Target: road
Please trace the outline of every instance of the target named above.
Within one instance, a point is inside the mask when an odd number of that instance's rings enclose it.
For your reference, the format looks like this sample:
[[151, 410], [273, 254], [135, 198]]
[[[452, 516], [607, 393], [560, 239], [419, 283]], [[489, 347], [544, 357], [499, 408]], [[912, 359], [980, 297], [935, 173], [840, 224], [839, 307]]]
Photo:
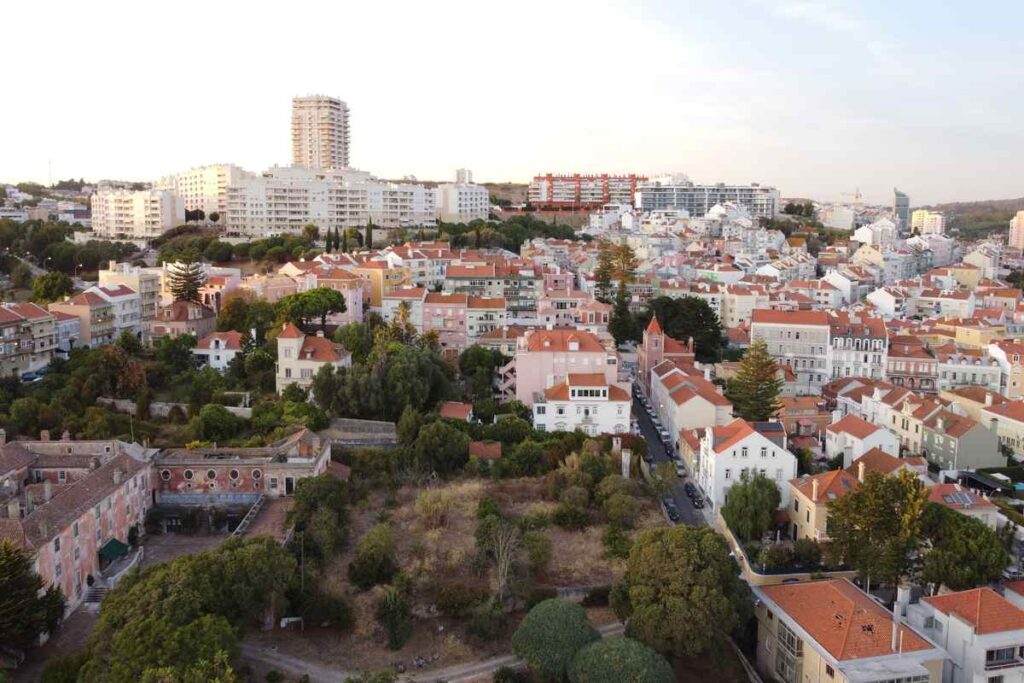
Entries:
[[[292, 677], [307, 675], [312, 683], [339, 682], [357, 674], [313, 663], [284, 653], [243, 641], [241, 648], [243, 659], [260, 666], [275, 669]], [[480, 661], [470, 662], [432, 671], [409, 671], [401, 675], [398, 680], [419, 683], [469, 683], [490, 675], [504, 667], [517, 668], [523, 666], [522, 662], [512, 654], [508, 654]], [[624, 631], [624, 624], [616, 622], [598, 627], [598, 632], [604, 637], [622, 635]]]
[[[674, 462], [668, 454], [654, 425], [652, 419], [646, 411], [643, 404], [639, 399], [634, 397], [633, 404], [633, 412], [638, 422], [643, 437], [647, 444], [648, 451], [654, 458], [655, 463], [667, 461]], [[684, 523], [691, 526], [699, 526], [707, 524], [706, 520], [702, 512], [693, 507], [692, 503], [685, 493], [684, 488], [684, 482], [692, 480], [692, 472], [687, 478], [678, 480], [678, 484], [673, 488], [672, 494], [681, 517], [680, 523]]]

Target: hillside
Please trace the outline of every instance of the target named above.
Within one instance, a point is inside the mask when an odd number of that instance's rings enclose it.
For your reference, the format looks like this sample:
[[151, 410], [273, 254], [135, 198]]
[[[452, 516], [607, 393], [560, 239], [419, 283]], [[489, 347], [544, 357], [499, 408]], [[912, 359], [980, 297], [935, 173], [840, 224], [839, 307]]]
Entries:
[[504, 183], [481, 183], [489, 192], [492, 202], [499, 203], [498, 200], [506, 201], [513, 205], [526, 203], [527, 197], [527, 191], [528, 185], [524, 183], [515, 183], [508, 182]]
[[1015, 199], [991, 200], [971, 202], [961, 202], [938, 204], [922, 208], [943, 212], [947, 217], [949, 229], [958, 230], [963, 236], [980, 237], [1008, 231], [1010, 220], [1018, 210], [1024, 209], [1024, 197]]

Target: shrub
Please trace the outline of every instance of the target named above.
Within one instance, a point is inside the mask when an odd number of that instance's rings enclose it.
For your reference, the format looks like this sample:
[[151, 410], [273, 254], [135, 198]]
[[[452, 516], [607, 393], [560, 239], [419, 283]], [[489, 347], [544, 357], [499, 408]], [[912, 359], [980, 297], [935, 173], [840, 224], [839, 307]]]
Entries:
[[556, 510], [553, 519], [554, 523], [562, 528], [570, 530], [576, 530], [584, 528], [587, 524], [588, 518], [586, 510], [573, 506], [561, 503]]
[[613, 525], [609, 525], [604, 532], [602, 536], [602, 542], [604, 546], [607, 557], [619, 559], [624, 559], [628, 558], [632, 545], [632, 541], [628, 536], [620, 527]]
[[566, 600], [550, 599], [540, 603], [531, 609], [514, 634], [512, 640], [512, 651], [527, 663], [531, 670], [545, 679], [563, 680], [573, 658], [582, 647], [601, 637], [589, 622], [582, 607]]
[[595, 499], [598, 503], [602, 504], [616, 494], [625, 494], [632, 497], [638, 496], [641, 491], [641, 484], [637, 481], [624, 478], [620, 475], [614, 474], [603, 478], [595, 489]]
[[792, 565], [794, 557], [792, 549], [787, 546], [779, 543], [763, 545], [757, 561], [767, 569], [778, 569]]
[[468, 635], [484, 643], [489, 643], [501, 637], [504, 633], [508, 625], [508, 618], [500, 603], [494, 602], [489, 602], [480, 606], [476, 609], [467, 623], [466, 630]]
[[265, 679], [266, 683], [283, 683], [285, 680], [285, 676], [279, 671], [275, 670], [271, 670], [266, 674]]
[[497, 503], [492, 498], [486, 497], [481, 499], [478, 503], [476, 514], [478, 521], [490, 516], [502, 517], [500, 508]]
[[802, 538], [794, 542], [793, 547], [793, 560], [797, 563], [804, 567], [815, 567], [821, 564], [822, 550], [819, 544], [816, 540], [809, 538]]
[[534, 587], [527, 596], [526, 602], [529, 609], [545, 601], [557, 598], [557, 590], [553, 588], [540, 588]]
[[400, 649], [408, 640], [411, 636], [412, 629], [410, 605], [402, 594], [396, 588], [388, 588], [377, 603], [376, 612], [377, 619], [388, 635], [388, 648], [395, 650]]
[[486, 589], [459, 583], [445, 583], [434, 588], [434, 601], [439, 612], [448, 617], [464, 617], [471, 613], [477, 606], [487, 600], [489, 593]]
[[525, 672], [518, 671], [507, 667], [503, 667], [494, 674], [493, 683], [530, 683], [531, 679]]
[[618, 492], [606, 499], [603, 505], [604, 514], [609, 523], [622, 528], [628, 529], [633, 527], [638, 511], [638, 504], [636, 499], [629, 494]]
[[584, 509], [589, 505], [589, 493], [585, 487], [579, 486], [570, 486], [563, 491], [559, 497], [560, 504], [574, 507]]
[[430, 489], [419, 493], [415, 503], [415, 509], [428, 528], [436, 528], [446, 525], [447, 517], [453, 508], [455, 503], [454, 497], [451, 492], [441, 489]]
[[53, 657], [47, 660], [43, 669], [40, 679], [41, 683], [76, 683], [79, 671], [88, 657], [85, 653]]
[[646, 683], [673, 683], [676, 679], [672, 668], [664, 658], [653, 650], [633, 639], [622, 637], [610, 637], [593, 642], [581, 648], [574, 656], [568, 670], [569, 683], [619, 683], [623, 681], [642, 681]]
[[385, 524], [377, 524], [365, 533], [357, 544], [354, 558], [348, 567], [348, 575], [351, 581], [360, 588], [365, 590], [377, 584], [389, 581], [398, 570], [393, 558], [394, 546], [390, 525]]
[[551, 541], [545, 533], [540, 531], [527, 531], [523, 537], [523, 541], [531, 567], [536, 572], [543, 571], [547, 566], [551, 558]]

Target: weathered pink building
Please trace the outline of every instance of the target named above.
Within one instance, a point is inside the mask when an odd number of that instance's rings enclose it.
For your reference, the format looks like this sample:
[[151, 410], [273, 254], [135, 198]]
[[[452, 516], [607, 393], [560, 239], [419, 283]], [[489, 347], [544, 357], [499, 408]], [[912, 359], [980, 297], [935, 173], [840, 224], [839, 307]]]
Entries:
[[467, 294], [453, 294], [427, 293], [423, 303], [423, 332], [437, 331], [442, 350], [449, 355], [457, 355], [466, 346], [467, 338], [466, 316], [469, 298]]
[[594, 333], [585, 330], [571, 329], [556, 329], [552, 330], [530, 330], [518, 339], [514, 360], [509, 364], [512, 372], [503, 376], [500, 381], [501, 391], [531, 407], [536, 397], [553, 385], [564, 383], [570, 373], [602, 374], [610, 385], [618, 386], [629, 392], [630, 386], [628, 378], [623, 372], [620, 376], [620, 358], [613, 346], [606, 348]]
[[45, 586], [58, 585], [65, 594], [69, 613], [82, 604], [90, 582], [102, 579], [108, 561], [123, 553], [127, 545], [129, 529], [135, 525], [141, 526], [150, 503], [149, 468], [147, 460], [152, 452], [140, 446], [117, 441], [60, 441], [9, 442], [0, 446], [0, 515], [0, 539], [8, 540], [23, 548], [32, 556], [35, 570], [42, 578]]

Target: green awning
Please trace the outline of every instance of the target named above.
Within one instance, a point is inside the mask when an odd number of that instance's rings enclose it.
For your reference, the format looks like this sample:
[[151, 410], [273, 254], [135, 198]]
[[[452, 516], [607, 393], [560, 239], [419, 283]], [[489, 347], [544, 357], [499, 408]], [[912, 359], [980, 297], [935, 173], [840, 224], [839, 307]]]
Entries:
[[131, 547], [115, 538], [112, 538], [103, 545], [99, 551], [99, 557], [105, 561], [112, 561], [129, 553]]

